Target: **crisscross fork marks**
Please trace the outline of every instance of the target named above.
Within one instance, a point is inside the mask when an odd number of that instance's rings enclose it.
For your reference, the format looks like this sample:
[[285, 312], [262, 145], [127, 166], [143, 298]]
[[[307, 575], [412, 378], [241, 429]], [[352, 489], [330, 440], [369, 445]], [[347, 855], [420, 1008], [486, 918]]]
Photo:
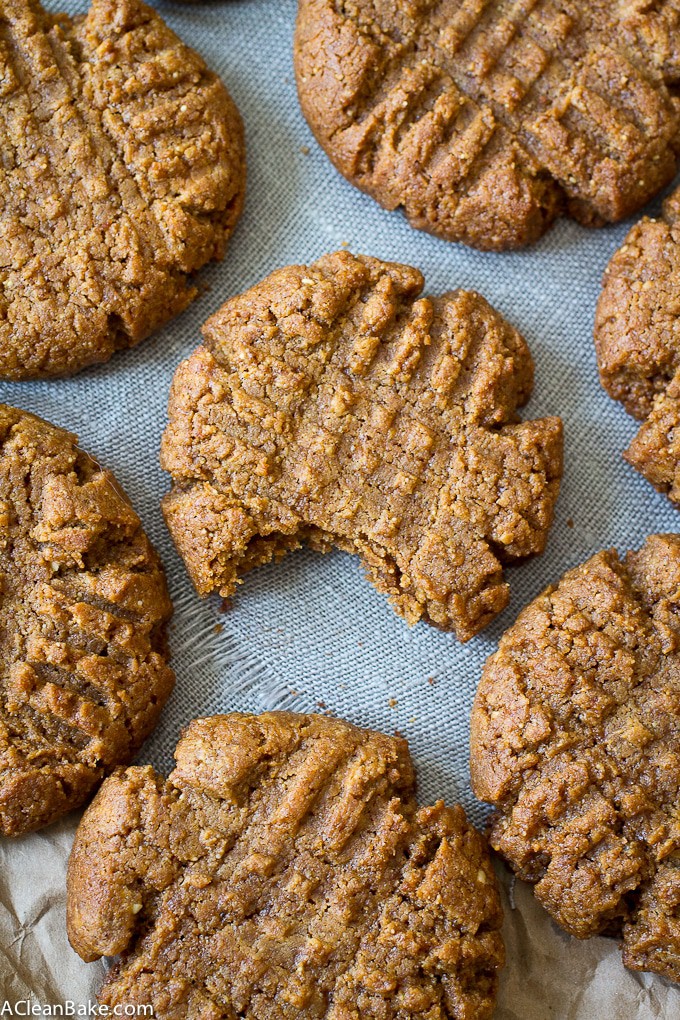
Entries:
[[405, 741], [361, 730], [339, 720], [270, 712], [260, 717], [232, 715], [193, 721], [176, 749], [177, 767], [166, 782], [150, 769], [131, 769], [108, 780], [80, 826], [69, 867], [68, 923], [71, 942], [84, 958], [123, 952], [101, 993], [103, 1003], [151, 1001], [158, 1017], [273, 1018], [393, 1018], [428, 1015], [434, 1019], [492, 1016], [497, 971], [503, 959], [499, 898], [486, 848], [459, 808], [418, 808], [413, 795], [413, 771]]
[[641, 4], [542, 0], [438, 0], [431, 2], [300, 0], [296, 37], [296, 71], [301, 105], [313, 132], [341, 173], [390, 209], [402, 206], [413, 225], [444, 237], [491, 249], [513, 248], [535, 241], [561, 210], [590, 225], [620, 219], [634, 211], [673, 177], [677, 163], [677, 137], [680, 109], [673, 93], [680, 56], [676, 8], [668, 2], [651, 11]]
[[605, 270], [596, 316], [594, 334], [601, 382], [611, 396], [622, 402], [627, 411], [642, 421], [636, 436], [623, 456], [660, 491], [676, 504], [680, 504], [680, 305], [677, 294], [680, 283], [680, 241], [677, 218], [680, 207], [680, 190], [676, 189], [664, 203], [662, 219], [644, 218], [631, 229]]
[[680, 848], [680, 620], [678, 598], [680, 575], [680, 540], [677, 535], [652, 535], [641, 550], [620, 561], [614, 551], [600, 553], [573, 570], [525, 609], [488, 662], [473, 706], [471, 752], [473, 787], [477, 795], [497, 807], [490, 840], [522, 877], [534, 883], [538, 898], [566, 930], [582, 938], [604, 931], [623, 935], [624, 962], [633, 968], [655, 970], [677, 981], [680, 976], [680, 875], [675, 864]]
[[519, 423], [516, 408], [527, 400], [533, 384], [533, 364], [524, 340], [478, 295], [459, 291], [434, 299], [421, 297], [422, 277], [414, 269], [338, 252], [308, 267], [288, 267], [224, 306], [204, 327], [205, 345], [178, 368], [171, 393], [170, 422], [163, 441], [162, 462], [176, 485], [163, 504], [169, 527], [201, 595], [215, 589], [230, 596], [243, 572], [307, 541], [322, 549], [332, 544], [360, 554], [372, 580], [411, 623], [423, 617], [468, 639], [508, 601], [501, 563], [543, 551], [561, 476], [561, 422], [557, 419]]
[[37, 0], [2, 0], [0, 7], [0, 54], [4, 83], [0, 103], [3, 143], [0, 164], [0, 216], [4, 243], [0, 276], [0, 375], [17, 378], [70, 373], [136, 343], [187, 305], [196, 293], [185, 277], [212, 258], [220, 258], [240, 211], [243, 187], [243, 139], [239, 116], [221, 83], [192, 51], [183, 45], [152, 10], [137, 0], [95, 0], [86, 17], [76, 23], [46, 14]]
[[173, 675], [167, 664], [165, 627], [171, 611], [162, 570], [137, 517], [112, 478], [76, 446], [75, 437], [21, 411], [2, 405], [0, 409], [0, 754], [0, 833], [14, 835], [42, 825], [79, 804], [113, 766], [128, 762], [152, 728], [172, 687]]

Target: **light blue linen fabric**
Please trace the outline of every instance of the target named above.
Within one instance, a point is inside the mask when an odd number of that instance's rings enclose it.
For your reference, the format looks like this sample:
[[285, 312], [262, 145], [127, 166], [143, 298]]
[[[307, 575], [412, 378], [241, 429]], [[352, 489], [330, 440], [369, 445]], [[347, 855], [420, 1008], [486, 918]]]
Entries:
[[[565, 571], [603, 547], [637, 548], [649, 532], [676, 529], [678, 518], [671, 505], [622, 461], [621, 454], [636, 430], [635, 422], [599, 388], [591, 327], [603, 268], [631, 224], [591, 231], [563, 220], [532, 249], [510, 254], [485, 254], [414, 231], [399, 213], [388, 213], [342, 179], [316, 144], [298, 107], [291, 61], [295, 0], [228, 0], [199, 4], [161, 3], [157, 5], [172, 27], [221, 75], [244, 117], [249, 155], [246, 209], [223, 261], [199, 274], [204, 291], [189, 309], [144, 344], [74, 378], [53, 382], [0, 384], [0, 400], [28, 409], [79, 434], [82, 446], [113, 471], [129, 494], [166, 566], [175, 609], [171, 640], [177, 688], [158, 728], [139, 757], [165, 771], [172, 767], [172, 751], [181, 729], [192, 717], [230, 710], [328, 710], [361, 725], [407, 735], [417, 765], [421, 798], [459, 800], [478, 823], [486, 814], [471, 795], [468, 772], [468, 719], [482, 665], [522, 606]], [[170, 485], [157, 463], [169, 387], [176, 366], [199, 342], [201, 323], [227, 298], [256, 283], [277, 266], [312, 260], [343, 245], [352, 251], [409, 263], [424, 271], [427, 290], [436, 293], [455, 287], [476, 289], [520, 329], [529, 342], [536, 363], [536, 386], [525, 416], [561, 415], [565, 424], [565, 476], [546, 555], [506, 572], [513, 592], [510, 606], [488, 629], [466, 645], [422, 623], [410, 630], [366, 580], [356, 559], [338, 552], [323, 556], [305, 550], [247, 576], [228, 612], [221, 613], [219, 599], [199, 600], [165, 529], [159, 501]], [[522, 1004], [523, 987], [511, 960], [502, 1016], [593, 1017], [591, 1001], [560, 1013], [566, 992], [553, 993], [546, 975], [545, 1004]], [[664, 983], [628, 975], [613, 961], [612, 1001], [599, 997], [611, 1017], [644, 1003], [650, 1017]], [[597, 952], [578, 946], [581, 979]], [[17, 849], [4, 848], [5, 868], [18, 867]], [[662, 998], [676, 1005], [680, 1017], [680, 995], [664, 991]], [[48, 5], [83, 12], [85, 2]]]

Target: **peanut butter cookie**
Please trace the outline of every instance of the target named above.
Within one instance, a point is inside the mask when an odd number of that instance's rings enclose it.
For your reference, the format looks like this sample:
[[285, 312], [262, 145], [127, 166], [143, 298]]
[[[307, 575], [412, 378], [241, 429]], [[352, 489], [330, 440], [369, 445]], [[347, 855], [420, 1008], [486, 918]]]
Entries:
[[485, 667], [472, 714], [471, 764], [474, 793], [498, 809], [491, 825], [490, 841], [522, 878], [534, 884], [536, 895], [555, 920], [571, 934], [583, 939], [602, 932], [622, 939], [624, 964], [634, 969], [655, 971], [678, 982], [680, 973], [680, 535], [652, 535], [640, 550], [619, 558], [614, 550], [601, 552], [569, 573], [522, 611]]
[[163, 505], [167, 523], [199, 593], [231, 596], [244, 573], [306, 543], [323, 551], [333, 545], [360, 555], [371, 580], [411, 624], [423, 618], [468, 640], [507, 604], [508, 592], [501, 564], [543, 551], [562, 473], [562, 424], [557, 417], [521, 423], [516, 408], [527, 401], [533, 386], [533, 364], [524, 339], [478, 294], [456, 290], [437, 298], [421, 297], [423, 278], [416, 269], [339, 251], [309, 266], [289, 266], [227, 303], [204, 325], [204, 343], [176, 372], [170, 396], [170, 421], [162, 445], [162, 463], [175, 482]]
[[388, 209], [403, 208], [412, 225], [453, 241], [498, 251], [535, 242], [559, 213], [567, 213], [585, 225], [599, 225], [629, 216], [672, 178], [678, 165], [680, 108], [672, 90], [680, 77], [680, 15], [674, 2], [554, 0], [493, 0], [300, 0], [294, 54], [301, 107], [317, 139], [341, 174]]
[[0, 377], [15, 379], [64, 375], [109, 358], [117, 349], [134, 346], [188, 305], [197, 292], [186, 277], [210, 260], [220, 258], [240, 212], [244, 187], [243, 131], [239, 115], [224, 87], [199, 56], [182, 43], [151, 8], [137, 0], [94, 0], [86, 16], [73, 19], [46, 13], [36, 0], [0, 0], [0, 234], [4, 246], [0, 274]]
[[153, 727], [175, 680], [167, 662], [166, 625], [172, 612], [162, 568], [131, 507], [112, 476], [76, 446], [76, 437], [20, 410], [0, 404], [0, 835], [17, 835], [39, 827], [81, 804], [112, 767], [129, 762]]
[[680, 506], [680, 223], [680, 187], [664, 202], [662, 219], [644, 218], [632, 228], [606, 269], [595, 321], [595, 341], [602, 384], [612, 397], [622, 402], [627, 411], [643, 422], [624, 457], [660, 491]]
[[176, 748], [176, 767], [167, 781], [150, 768], [131, 768], [108, 779], [84, 816], [76, 835], [68, 872], [68, 929], [72, 945], [85, 960], [122, 953], [99, 996], [106, 1005], [152, 1004], [154, 1017], [266, 1020], [416, 1020], [485, 1020], [492, 1017], [498, 971], [503, 962], [500, 897], [484, 840], [466, 821], [462, 808], [420, 807], [415, 803], [413, 769], [406, 742], [325, 717], [272, 712], [261, 716], [231, 714], [191, 722]]

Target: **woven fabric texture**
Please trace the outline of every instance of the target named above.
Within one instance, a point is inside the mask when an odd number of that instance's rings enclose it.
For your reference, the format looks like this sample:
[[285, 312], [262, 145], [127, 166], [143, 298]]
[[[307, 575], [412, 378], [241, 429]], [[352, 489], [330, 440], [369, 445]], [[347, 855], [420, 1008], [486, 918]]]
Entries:
[[[421, 799], [459, 800], [479, 824], [486, 813], [471, 795], [468, 770], [468, 720], [475, 689], [484, 661], [524, 605], [565, 571], [603, 547], [637, 548], [649, 532], [676, 529], [678, 513], [621, 459], [637, 426], [599, 387], [591, 328], [603, 269], [630, 223], [593, 232], [563, 220], [533, 248], [512, 254], [486, 254], [441, 241], [411, 229], [399, 213], [388, 213], [342, 179], [316, 144], [298, 108], [291, 60], [296, 0], [220, 0], [207, 4], [156, 3], [169, 24], [222, 76], [245, 120], [248, 158], [247, 206], [223, 262], [198, 274], [202, 293], [187, 311], [135, 350], [118, 354], [109, 363], [60, 382], [0, 384], [0, 399], [38, 414], [77, 433], [84, 448], [114, 472], [127, 491], [167, 569], [175, 610], [170, 639], [178, 685], [158, 728], [138, 758], [168, 772], [180, 729], [192, 718], [221, 711], [284, 709], [332, 712], [357, 724], [406, 735], [416, 762]], [[427, 293], [460, 287], [478, 290], [526, 336], [536, 362], [536, 385], [526, 416], [561, 415], [565, 424], [565, 477], [546, 554], [506, 573], [512, 592], [510, 606], [481, 635], [462, 647], [453, 636], [421, 624], [410, 630], [366, 580], [356, 558], [336, 552], [323, 556], [305, 550], [247, 576], [230, 608], [196, 596], [165, 528], [159, 501], [170, 485], [157, 463], [170, 382], [177, 364], [199, 343], [201, 323], [229, 297], [254, 284], [278, 266], [312, 260], [339, 247], [410, 264], [424, 271]], [[76, 818], [42, 834], [0, 847], [0, 901], [14, 896], [14, 910], [0, 910], [0, 1002], [27, 987], [37, 999], [93, 995], [102, 969], [81, 964], [68, 948], [59, 921], [63, 909], [62, 872]], [[624, 973], [614, 949], [606, 939], [578, 946], [559, 934], [528, 895], [520, 897], [524, 912], [510, 912], [508, 935], [510, 954], [527, 925], [544, 926], [546, 958], [556, 946], [564, 955], [565, 972], [551, 984], [545, 959], [509, 959], [499, 1013], [500, 1017], [680, 1016], [680, 993], [657, 979]], [[54, 914], [49, 938], [40, 930], [46, 971], [35, 977], [20, 963], [38, 950], [29, 948], [41, 910]], [[566, 973], [585, 986], [600, 975], [596, 1008], [592, 995], [564, 1013]], [[50, 882], [26, 889], [24, 910], [14, 892], [26, 867], [33, 868], [42, 853]], [[83, 12], [86, 2], [52, 3], [49, 8]]]

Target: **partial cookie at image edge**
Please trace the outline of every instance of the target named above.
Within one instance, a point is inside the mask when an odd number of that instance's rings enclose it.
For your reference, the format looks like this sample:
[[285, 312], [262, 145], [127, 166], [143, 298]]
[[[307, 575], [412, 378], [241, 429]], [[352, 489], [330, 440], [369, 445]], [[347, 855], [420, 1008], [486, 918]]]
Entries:
[[622, 940], [623, 962], [632, 969], [653, 971], [680, 982], [680, 832], [677, 819], [680, 767], [680, 535], [651, 535], [641, 549], [620, 559], [614, 550], [605, 550], [571, 571], [526, 607], [502, 638], [498, 650], [487, 661], [472, 709], [470, 759], [473, 793], [496, 808], [488, 830], [491, 844], [522, 879], [534, 885], [536, 897], [560, 926], [579, 939], [606, 933]]
[[28, 379], [70, 375], [137, 344], [185, 308], [198, 294], [191, 277], [207, 262], [221, 258], [242, 209], [245, 183], [244, 135], [240, 115], [219, 77], [169, 29], [155, 10], [138, 0], [94, 0], [86, 14], [76, 19], [46, 12], [37, 0], [14, 0], [4, 8], [5, 86], [0, 97], [0, 121], [3, 126], [3, 165], [0, 182], [4, 250], [0, 297], [0, 379]]
[[175, 682], [168, 662], [167, 627], [172, 611], [162, 566], [128, 500], [113, 477], [77, 446], [76, 437], [26, 412], [0, 404], [0, 746], [0, 834], [13, 837], [37, 829], [83, 804], [97, 785], [115, 767], [129, 763], [153, 729]]

